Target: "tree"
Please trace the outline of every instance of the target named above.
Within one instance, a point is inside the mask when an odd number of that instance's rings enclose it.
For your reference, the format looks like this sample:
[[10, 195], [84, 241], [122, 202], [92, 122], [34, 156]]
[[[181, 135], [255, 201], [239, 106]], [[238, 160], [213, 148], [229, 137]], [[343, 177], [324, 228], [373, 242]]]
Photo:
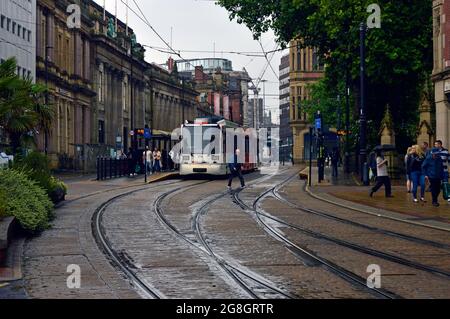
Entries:
[[15, 58], [11, 58], [0, 64], [0, 126], [9, 138], [11, 147], [14, 154], [16, 154], [18, 149], [25, 141], [30, 140], [31, 136], [39, 130], [43, 132], [49, 132], [54, 115], [53, 109], [48, 105], [41, 103], [46, 92], [46, 87], [32, 83], [31, 79], [23, 79], [15, 74], [17, 66]]
[[[381, 10], [381, 29], [371, 29], [367, 36], [366, 72], [368, 80], [368, 118], [373, 121], [375, 126], [380, 124], [384, 106], [389, 103], [392, 107], [392, 113], [401, 144], [408, 142], [411, 125], [417, 125], [417, 109], [420, 97], [421, 88], [432, 68], [432, 0], [408, 0], [402, 1], [378, 0]], [[350, 84], [353, 89], [355, 102], [358, 103], [359, 77], [359, 25], [368, 19], [367, 8], [374, 0], [219, 0], [218, 3], [230, 12], [230, 18], [246, 25], [253, 33], [256, 38], [269, 29], [273, 29], [277, 37], [277, 41], [285, 48], [289, 41], [296, 38], [301, 39], [304, 47], [315, 47], [324, 58], [326, 65], [326, 84], [331, 91], [343, 83], [347, 69], [350, 76]], [[369, 135], [369, 141], [375, 142], [376, 134]], [[354, 113], [358, 114], [358, 104], [355, 104]]]

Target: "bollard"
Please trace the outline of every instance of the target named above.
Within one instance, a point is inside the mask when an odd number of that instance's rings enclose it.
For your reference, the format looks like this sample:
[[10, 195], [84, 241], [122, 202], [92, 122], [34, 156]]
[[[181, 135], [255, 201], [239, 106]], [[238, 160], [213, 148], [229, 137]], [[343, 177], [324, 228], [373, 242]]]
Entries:
[[107, 174], [106, 159], [107, 158], [103, 157], [103, 178], [105, 181]]
[[97, 181], [101, 180], [100, 179], [100, 172], [99, 167], [100, 169], [99, 165], [100, 167], [100, 161], [99, 157], [97, 157], [96, 164], [97, 177]]

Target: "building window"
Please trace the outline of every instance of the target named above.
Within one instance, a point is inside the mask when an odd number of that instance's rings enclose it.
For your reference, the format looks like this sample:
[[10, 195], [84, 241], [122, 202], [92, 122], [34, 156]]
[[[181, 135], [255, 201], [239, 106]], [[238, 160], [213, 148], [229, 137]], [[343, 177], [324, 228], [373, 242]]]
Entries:
[[1, 28], [5, 28], [5, 18], [6, 20], [5, 16], [1, 15], [0, 23], [1, 27]]
[[16, 22], [13, 22], [12, 25], [12, 33], [15, 34], [16, 34]]
[[31, 31], [27, 31], [28, 35], [28, 42], [31, 42]]
[[104, 144], [105, 142], [105, 124], [103, 120], [99, 120], [98, 123], [98, 132], [99, 130], [98, 137], [98, 143], [100, 144]]
[[11, 19], [9, 18], [7, 18], [7, 26], [6, 24], [7, 28], [7, 31], [10, 31], [11, 21]]
[[18, 25], [18, 29], [17, 36], [19, 36], [20, 38], [22, 29], [21, 25]]

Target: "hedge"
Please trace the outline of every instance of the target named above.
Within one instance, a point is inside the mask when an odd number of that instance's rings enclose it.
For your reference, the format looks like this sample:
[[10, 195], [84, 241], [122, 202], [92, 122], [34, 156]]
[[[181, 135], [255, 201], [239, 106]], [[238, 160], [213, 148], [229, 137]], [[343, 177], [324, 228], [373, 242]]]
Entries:
[[14, 216], [24, 229], [33, 233], [41, 231], [49, 228], [49, 221], [54, 217], [53, 212], [53, 204], [49, 199], [45, 190], [40, 187], [33, 181], [28, 178], [24, 172], [9, 169], [5, 170], [0, 170], [0, 194], [6, 194], [6, 200], [0, 200], [0, 211], [6, 212], [6, 216]]

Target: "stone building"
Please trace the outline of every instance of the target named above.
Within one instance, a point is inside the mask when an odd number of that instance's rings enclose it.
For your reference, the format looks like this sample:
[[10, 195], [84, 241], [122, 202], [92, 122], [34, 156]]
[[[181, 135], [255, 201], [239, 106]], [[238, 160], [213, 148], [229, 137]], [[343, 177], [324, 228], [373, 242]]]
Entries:
[[450, 95], [450, 21], [450, 0], [433, 0], [433, 40], [434, 66], [432, 75], [432, 79], [434, 83], [435, 89], [436, 119], [436, 138], [442, 140], [444, 145], [448, 147], [450, 143], [450, 105], [449, 101]]
[[[17, 61], [17, 75], [24, 78], [30, 77], [34, 82], [36, 69], [36, 49], [35, 45], [36, 41], [36, 0], [2, 0], [0, 3], [0, 63], [10, 58], [15, 57]], [[0, 127], [0, 148], [6, 147], [8, 142], [5, 135]]]
[[36, 52], [35, 44], [36, 38], [36, 0], [1, 0], [0, 5], [0, 62], [12, 57], [15, 57], [17, 61], [17, 74], [24, 78], [28, 77], [35, 78]]
[[303, 163], [306, 157], [305, 136], [308, 136], [310, 124], [308, 122], [306, 114], [302, 107], [302, 102], [308, 99], [310, 94], [308, 85], [317, 81], [324, 76], [324, 68], [315, 49], [309, 48], [302, 48], [300, 40], [292, 40], [290, 46], [289, 58], [290, 68], [290, 125], [292, 129], [293, 143], [293, 151], [294, 163]]
[[46, 145], [44, 136], [40, 135], [38, 139], [38, 148], [43, 151], [47, 150], [55, 169], [69, 164], [81, 169], [84, 163], [83, 156], [84, 152], [83, 145], [90, 144], [92, 137], [92, 98], [96, 95], [91, 78], [91, 33], [94, 23], [83, 13], [81, 28], [69, 29], [67, 23], [68, 14], [66, 12], [68, 5], [73, 2], [65, 1], [38, 0], [37, 5], [36, 73], [37, 82], [48, 85], [50, 92], [50, 103], [54, 106], [55, 114], [55, 119]]
[[[176, 73], [172, 74], [144, 60], [145, 49], [136, 41], [136, 35], [131, 28], [91, 0], [81, 2], [81, 28], [70, 29], [67, 24], [67, 7], [73, 1], [59, 0], [38, 0], [37, 21], [37, 77], [39, 82], [48, 83], [51, 93], [50, 101], [55, 108], [56, 116], [51, 133], [48, 139], [48, 152], [55, 168], [85, 170], [94, 170], [97, 156], [106, 156], [115, 155], [119, 151], [125, 151], [130, 147], [144, 149], [144, 139], [134, 134], [135, 130], [150, 127], [154, 133], [150, 144], [166, 149], [170, 147], [170, 132], [187, 119], [194, 119], [196, 112], [196, 99], [198, 94], [189, 83], [182, 82]], [[39, 136], [39, 150], [45, 150], [44, 136]], [[47, 74], [45, 65], [47, 59]]]
[[432, 116], [432, 108], [427, 92], [423, 92], [421, 102], [419, 108], [420, 117], [419, 118], [419, 126], [417, 136], [417, 143], [420, 144], [426, 141], [429, 145], [433, 145], [435, 140], [435, 134]]
[[287, 55], [282, 56], [281, 61], [279, 68], [279, 78], [280, 86], [279, 84], [280, 104], [280, 138], [281, 142], [280, 149], [280, 155], [282, 159], [287, 161], [291, 159], [292, 153], [293, 143], [292, 134], [292, 130], [289, 125], [290, 119], [290, 69], [289, 54], [285, 54]]
[[191, 81], [195, 82], [195, 89], [200, 93], [199, 98], [199, 104], [206, 110], [215, 115], [220, 116], [237, 123], [243, 125], [248, 123], [246, 116], [248, 112], [249, 85], [248, 84], [251, 80], [248, 74], [245, 70], [241, 71], [233, 71], [232, 62], [226, 59], [210, 58], [203, 59], [180, 60], [175, 62], [182, 78]]

